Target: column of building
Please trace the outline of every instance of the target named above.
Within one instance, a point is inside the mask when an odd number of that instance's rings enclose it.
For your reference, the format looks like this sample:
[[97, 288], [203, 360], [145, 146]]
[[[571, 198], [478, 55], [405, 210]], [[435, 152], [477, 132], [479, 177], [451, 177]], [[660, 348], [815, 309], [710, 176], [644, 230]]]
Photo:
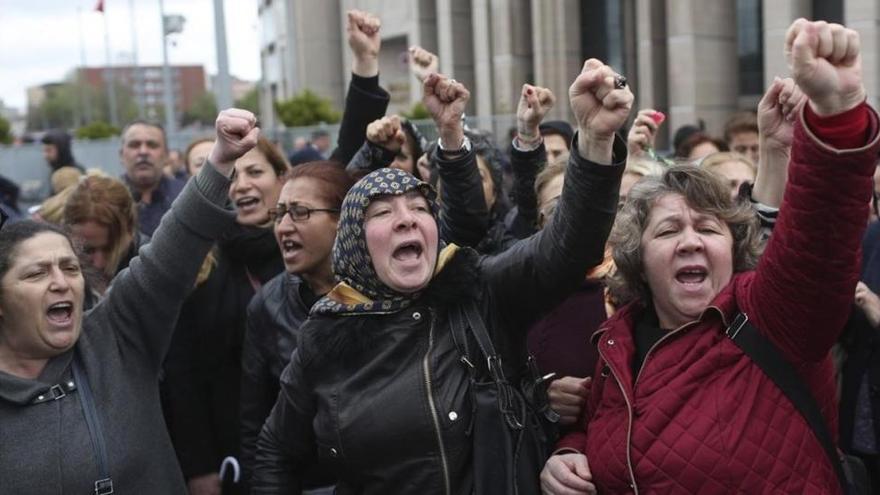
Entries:
[[568, 89], [575, 77], [579, 74], [583, 64], [581, 42], [580, 9], [578, 0], [562, 0], [551, 2], [531, 0], [532, 18], [531, 22], [532, 32], [532, 46], [534, 57], [534, 80], [535, 84], [549, 88], [557, 98], [557, 103], [548, 118], [568, 120], [572, 119], [571, 111], [568, 102]]
[[736, 37], [736, 16], [735, 1], [709, 2], [695, 0], [678, 0], [667, 2], [666, 13], [668, 46], [669, 128], [673, 130], [682, 125], [695, 123], [698, 118], [704, 120], [710, 133], [717, 135], [721, 133], [725, 120], [736, 110], [738, 63]]

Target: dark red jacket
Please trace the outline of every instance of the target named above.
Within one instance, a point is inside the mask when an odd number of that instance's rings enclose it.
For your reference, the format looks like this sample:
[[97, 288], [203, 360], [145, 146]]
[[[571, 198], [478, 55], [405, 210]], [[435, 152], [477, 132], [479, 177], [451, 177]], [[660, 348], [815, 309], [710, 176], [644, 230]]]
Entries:
[[821, 143], [803, 124], [802, 115], [796, 126], [787, 186], [775, 231], [756, 270], [737, 274], [696, 321], [669, 333], [649, 351], [638, 377], [633, 376], [634, 343], [633, 330], [641, 308], [637, 303], [623, 308], [593, 335], [600, 354], [587, 411], [588, 428], [565, 436], [557, 446], [586, 453], [599, 493], [770, 493], [835, 494], [841, 491], [830, 461], [805, 421], [767, 376], [722, 333], [738, 310], [746, 313], [754, 325], [780, 348], [787, 359], [794, 364], [819, 403], [832, 431], [837, 432], [837, 406], [833, 368], [829, 353], [848, 316], [859, 274], [860, 240], [866, 226], [874, 166], [878, 152], [878, 116], [870, 110], [867, 146], [841, 152]]

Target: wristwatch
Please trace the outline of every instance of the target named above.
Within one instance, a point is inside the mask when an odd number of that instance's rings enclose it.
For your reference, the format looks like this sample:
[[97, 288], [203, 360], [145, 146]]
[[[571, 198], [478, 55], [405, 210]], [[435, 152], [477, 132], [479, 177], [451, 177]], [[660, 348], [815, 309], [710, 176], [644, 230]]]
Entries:
[[447, 155], [460, 155], [469, 153], [472, 149], [472, 144], [468, 137], [464, 135], [462, 143], [460, 148], [452, 150], [445, 148], [442, 141], [442, 138], [438, 138], [438, 149], [442, 152]]

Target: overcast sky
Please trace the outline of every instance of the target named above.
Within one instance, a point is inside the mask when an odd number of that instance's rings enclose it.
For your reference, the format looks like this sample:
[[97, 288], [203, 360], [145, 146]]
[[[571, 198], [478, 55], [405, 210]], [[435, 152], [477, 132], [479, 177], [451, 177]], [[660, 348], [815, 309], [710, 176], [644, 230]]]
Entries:
[[[26, 110], [26, 87], [62, 80], [74, 68], [81, 64], [81, 47], [84, 47], [86, 66], [105, 66], [104, 21], [102, 15], [94, 10], [97, 0], [0, 0], [0, 97], [6, 106]], [[133, 4], [138, 61], [142, 65], [162, 64], [161, 25], [158, 0], [105, 0], [105, 14], [109, 30], [112, 64], [130, 64], [133, 39], [129, 5]], [[210, 74], [216, 73], [213, 0], [164, 0], [165, 14], [179, 14], [187, 18], [183, 34], [171, 35], [177, 46], [169, 46], [169, 63], [174, 64], [202, 64]], [[224, 0], [230, 73], [247, 80], [258, 80], [260, 76], [257, 0]]]

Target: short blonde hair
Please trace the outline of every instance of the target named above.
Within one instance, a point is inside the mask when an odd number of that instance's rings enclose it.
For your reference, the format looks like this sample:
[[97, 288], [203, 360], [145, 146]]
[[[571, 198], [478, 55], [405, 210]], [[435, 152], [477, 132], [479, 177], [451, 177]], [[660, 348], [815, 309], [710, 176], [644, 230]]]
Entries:
[[56, 170], [51, 174], [50, 181], [53, 194], [56, 194], [71, 186], [75, 185], [79, 179], [83, 176], [83, 172], [78, 168], [71, 166], [65, 166]]
[[751, 170], [753, 174], [757, 174], [757, 166], [751, 159], [744, 155], [738, 153], [728, 152], [716, 152], [707, 156], [700, 161], [699, 165], [705, 169], [710, 170], [726, 162], [733, 161], [742, 163], [748, 166]]

